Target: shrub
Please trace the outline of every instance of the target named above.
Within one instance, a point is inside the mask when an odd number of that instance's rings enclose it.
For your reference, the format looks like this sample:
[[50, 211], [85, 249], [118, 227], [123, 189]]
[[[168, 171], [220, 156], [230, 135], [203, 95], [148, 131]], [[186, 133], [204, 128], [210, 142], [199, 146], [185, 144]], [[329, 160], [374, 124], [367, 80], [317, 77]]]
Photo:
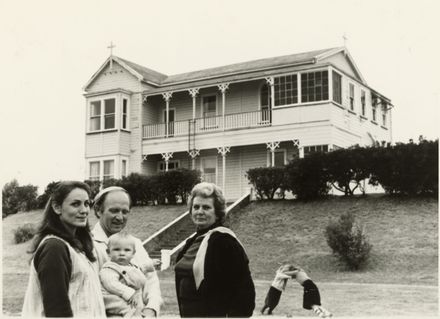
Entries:
[[140, 205], [147, 204], [152, 198], [151, 186], [150, 179], [152, 177], [136, 173], [131, 173], [131, 174], [117, 181], [116, 185], [122, 187], [127, 190], [130, 195], [132, 201], [132, 205]]
[[339, 149], [326, 154], [326, 166], [328, 169], [328, 173], [329, 183], [336, 189], [344, 193], [345, 196], [353, 195], [356, 189], [360, 189], [364, 194], [365, 190], [362, 188], [362, 184], [361, 182], [370, 176], [370, 169], [369, 159], [370, 149], [366, 148], [362, 148], [358, 146], [355, 146], [349, 149]]
[[318, 198], [327, 195], [330, 188], [328, 182], [329, 180], [328, 171], [325, 165], [326, 157], [326, 153], [317, 152], [309, 155], [304, 158], [292, 160], [286, 167], [287, 173], [287, 179], [286, 188], [292, 191], [292, 193], [296, 195], [298, 199], [304, 199], [306, 200]]
[[36, 229], [33, 224], [25, 224], [21, 226], [14, 230], [14, 239], [16, 244], [24, 243], [25, 242], [31, 239], [32, 239], [36, 232]]
[[272, 200], [277, 190], [280, 189], [281, 197], [283, 197], [286, 181], [286, 171], [284, 167], [262, 167], [258, 168], [249, 169], [246, 173], [248, 179], [255, 189], [258, 198], [262, 199], [266, 198]]
[[52, 181], [54, 182], [51, 182], [47, 185], [43, 194], [39, 196], [38, 196], [37, 200], [38, 204], [37, 203], [38, 208], [44, 208], [50, 197], [55, 187], [58, 182]]
[[19, 211], [28, 211], [33, 209], [37, 207], [37, 193], [38, 187], [30, 184], [23, 186], [19, 186], [18, 182], [15, 179], [4, 185], [2, 191], [2, 215], [5, 216], [16, 213]]
[[98, 180], [85, 180], [84, 183], [85, 183], [90, 187], [91, 193], [90, 198], [93, 200], [96, 195], [97, 195], [100, 190], [101, 182]]
[[355, 220], [354, 216], [350, 213], [347, 213], [340, 216], [339, 220], [336, 222], [332, 222], [326, 227], [325, 234], [327, 242], [334, 254], [338, 256], [341, 261], [343, 261], [350, 270], [356, 270], [365, 265], [369, 257], [372, 246], [368, 242], [365, 234], [363, 230]]

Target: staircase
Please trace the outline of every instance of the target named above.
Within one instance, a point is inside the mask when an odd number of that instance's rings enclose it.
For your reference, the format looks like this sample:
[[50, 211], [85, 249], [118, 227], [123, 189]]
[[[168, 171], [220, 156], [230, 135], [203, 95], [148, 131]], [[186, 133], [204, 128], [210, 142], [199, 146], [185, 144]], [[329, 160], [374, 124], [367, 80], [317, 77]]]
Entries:
[[180, 244], [184, 240], [188, 237], [195, 232], [195, 227], [191, 220], [189, 215], [182, 220], [179, 226], [180, 226], [178, 230], [169, 233], [169, 235], [165, 237], [161, 240], [160, 244], [155, 247], [151, 251], [148, 251], [151, 258], [157, 259], [161, 259], [161, 249], [171, 250]]

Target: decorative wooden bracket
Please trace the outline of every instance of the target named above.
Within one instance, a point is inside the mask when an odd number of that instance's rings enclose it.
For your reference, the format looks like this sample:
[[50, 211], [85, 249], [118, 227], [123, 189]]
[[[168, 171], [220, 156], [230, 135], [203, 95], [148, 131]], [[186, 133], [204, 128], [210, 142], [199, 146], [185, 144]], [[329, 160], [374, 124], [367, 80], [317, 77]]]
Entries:
[[223, 157], [226, 156], [227, 153], [230, 152], [230, 147], [226, 146], [224, 146], [216, 148], [218, 149], [218, 153], [222, 155]]
[[229, 85], [229, 83], [221, 83], [223, 84], [219, 84], [218, 87], [220, 91], [224, 94], [227, 89], [228, 89]]
[[191, 149], [193, 150], [188, 151], [188, 154], [192, 157], [190, 158], [195, 159], [199, 154], [200, 156], [200, 150], [196, 149]]
[[199, 92], [199, 88], [190, 88], [192, 89], [188, 89], [188, 91], [192, 98], [195, 98]]
[[272, 153], [276, 148], [278, 148], [280, 143], [279, 141], [275, 141], [273, 142], [268, 142], [266, 143], [268, 150], [269, 148]]

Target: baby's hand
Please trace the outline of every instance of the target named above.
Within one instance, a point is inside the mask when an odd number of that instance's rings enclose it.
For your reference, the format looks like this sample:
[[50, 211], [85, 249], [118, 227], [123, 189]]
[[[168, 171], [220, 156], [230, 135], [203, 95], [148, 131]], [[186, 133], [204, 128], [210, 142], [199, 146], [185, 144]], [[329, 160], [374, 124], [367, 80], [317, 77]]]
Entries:
[[136, 291], [128, 301], [128, 303], [132, 308], [136, 308], [140, 303], [141, 297], [142, 299], [141, 293], [140, 291]]

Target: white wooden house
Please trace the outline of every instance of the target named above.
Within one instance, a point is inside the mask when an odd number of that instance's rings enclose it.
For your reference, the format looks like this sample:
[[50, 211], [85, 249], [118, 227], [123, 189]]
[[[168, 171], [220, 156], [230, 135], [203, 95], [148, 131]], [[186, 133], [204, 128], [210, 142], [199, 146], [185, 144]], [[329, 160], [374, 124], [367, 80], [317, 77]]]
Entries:
[[236, 199], [250, 187], [244, 173], [250, 168], [285, 164], [296, 154], [303, 156], [312, 151], [327, 151], [356, 144], [388, 143], [392, 140], [391, 101], [368, 85], [345, 47], [338, 47], [241, 63], [169, 76], [115, 56], [110, 56], [91, 78], [84, 87], [86, 102], [86, 179], [120, 178], [132, 172], [151, 174], [180, 167], [201, 169], [204, 180], [214, 182], [223, 187], [228, 199]]

